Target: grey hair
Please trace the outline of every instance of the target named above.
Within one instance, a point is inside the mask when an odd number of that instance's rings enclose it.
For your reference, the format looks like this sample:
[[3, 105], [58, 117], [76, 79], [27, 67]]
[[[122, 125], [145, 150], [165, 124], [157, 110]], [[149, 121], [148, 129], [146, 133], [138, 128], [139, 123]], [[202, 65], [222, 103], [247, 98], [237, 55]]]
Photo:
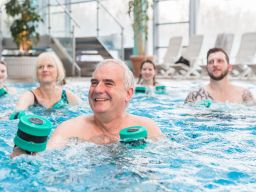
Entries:
[[106, 59], [97, 64], [95, 71], [102, 66], [106, 65], [110, 63], [114, 63], [118, 65], [123, 68], [124, 72], [124, 85], [126, 89], [133, 88], [134, 88], [135, 84], [135, 80], [133, 74], [129, 68], [128, 67], [126, 63], [121, 60], [117, 59]]

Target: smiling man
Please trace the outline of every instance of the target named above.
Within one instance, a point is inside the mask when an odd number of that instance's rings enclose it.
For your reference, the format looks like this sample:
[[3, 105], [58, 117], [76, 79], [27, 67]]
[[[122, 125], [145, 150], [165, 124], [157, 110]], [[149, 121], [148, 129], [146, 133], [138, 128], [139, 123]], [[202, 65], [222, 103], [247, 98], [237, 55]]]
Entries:
[[55, 131], [49, 141], [47, 148], [54, 148], [65, 145], [69, 138], [77, 138], [82, 140], [99, 144], [106, 144], [119, 141], [119, 131], [125, 127], [138, 125], [145, 126], [148, 131], [148, 138], [152, 139], [160, 137], [162, 134], [160, 130], [155, 123], [149, 118], [132, 115], [125, 111], [134, 93], [134, 78], [132, 73], [125, 64], [121, 60], [107, 59], [98, 64], [92, 76], [88, 97], [90, 106], [93, 112], [93, 115], [87, 116], [80, 116], [62, 123]]
[[230, 82], [228, 77], [229, 73], [232, 69], [232, 65], [229, 62], [229, 58], [227, 54], [223, 49], [219, 48], [211, 48], [207, 53], [207, 64], [206, 68], [211, 81], [205, 87], [198, 89], [200, 90], [190, 92], [185, 100], [185, 103], [194, 102], [201, 101], [199, 100], [209, 99], [213, 101], [218, 102], [238, 103], [251, 104], [255, 102], [252, 93], [247, 89], [235, 85]]
[[[121, 129], [132, 126], [143, 126], [147, 128], [148, 135], [147, 138], [155, 140], [163, 136], [155, 122], [148, 118], [129, 114], [125, 111], [134, 93], [134, 78], [132, 73], [123, 61], [112, 59], [107, 59], [98, 64], [92, 76], [88, 97], [90, 106], [94, 114], [87, 116], [80, 116], [66, 121], [58, 126], [49, 140], [47, 147], [47, 150], [64, 146], [70, 138], [76, 138], [80, 140], [100, 144], [107, 144], [120, 141], [119, 133]], [[23, 154], [27, 153], [18, 147], [15, 147], [11, 157], [14, 157]]]

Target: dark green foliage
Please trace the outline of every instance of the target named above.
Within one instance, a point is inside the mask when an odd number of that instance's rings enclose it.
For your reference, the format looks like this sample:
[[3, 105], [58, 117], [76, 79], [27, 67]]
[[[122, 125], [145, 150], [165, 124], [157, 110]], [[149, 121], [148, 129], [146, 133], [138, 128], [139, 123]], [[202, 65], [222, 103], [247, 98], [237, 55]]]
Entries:
[[11, 26], [10, 25], [10, 29], [13, 39], [19, 48], [22, 44], [26, 42], [30, 44], [29, 46], [31, 49], [32, 43], [32, 39], [35, 44], [39, 41], [39, 34], [37, 31], [38, 24], [43, 21], [41, 17], [37, 12], [35, 7], [33, 7], [32, 2], [31, 0], [25, 0], [21, 4], [19, 0], [10, 0], [5, 6], [7, 15], [14, 17], [14, 20]]

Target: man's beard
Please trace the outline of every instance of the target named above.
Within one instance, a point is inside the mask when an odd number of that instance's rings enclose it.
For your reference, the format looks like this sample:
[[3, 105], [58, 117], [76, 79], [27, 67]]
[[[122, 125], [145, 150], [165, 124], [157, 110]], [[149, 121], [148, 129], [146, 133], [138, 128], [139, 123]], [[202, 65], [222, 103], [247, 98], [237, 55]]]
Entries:
[[229, 72], [228, 68], [222, 73], [220, 73], [222, 74], [218, 76], [214, 76], [212, 72], [211, 74], [208, 70], [207, 68], [208, 75], [210, 76], [210, 78], [216, 81], [220, 81], [221, 80], [227, 76]]

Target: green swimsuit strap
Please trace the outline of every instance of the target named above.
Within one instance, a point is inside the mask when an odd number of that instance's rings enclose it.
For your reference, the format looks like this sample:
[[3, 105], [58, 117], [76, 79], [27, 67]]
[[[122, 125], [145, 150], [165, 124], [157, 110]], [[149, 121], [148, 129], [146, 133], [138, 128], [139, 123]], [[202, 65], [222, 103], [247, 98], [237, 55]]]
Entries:
[[63, 90], [62, 91], [61, 99], [67, 104], [69, 103], [66, 92], [67, 91]]
[[54, 109], [58, 109], [63, 107], [67, 104], [69, 103], [68, 100], [67, 95], [65, 90], [62, 90], [62, 92], [61, 99], [50, 108]]
[[8, 93], [5, 87], [2, 87], [0, 90], [0, 96], [2, 96], [8, 94]]

